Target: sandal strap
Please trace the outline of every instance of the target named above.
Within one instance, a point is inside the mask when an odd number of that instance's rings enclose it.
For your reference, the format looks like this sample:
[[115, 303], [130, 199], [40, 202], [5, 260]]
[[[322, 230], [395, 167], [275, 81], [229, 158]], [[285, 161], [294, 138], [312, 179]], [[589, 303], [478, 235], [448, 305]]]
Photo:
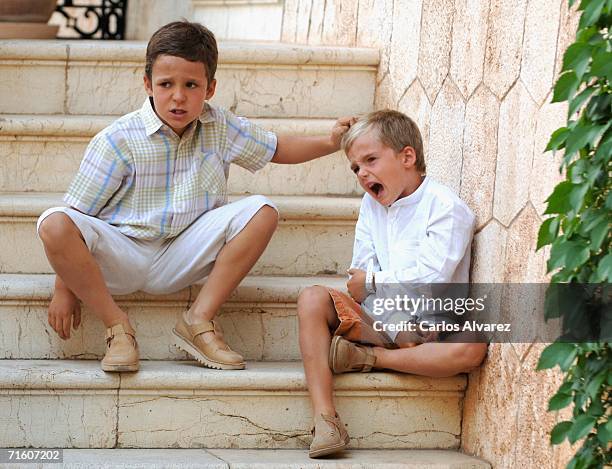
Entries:
[[135, 343], [136, 339], [134, 333], [125, 330], [124, 325], [120, 323], [118, 323], [106, 329], [106, 341], [108, 345], [116, 336], [121, 335], [126, 335], [130, 337]]
[[211, 320], [205, 322], [189, 325], [190, 330], [194, 338], [197, 336], [207, 332], [214, 332], [215, 328], [214, 322]]

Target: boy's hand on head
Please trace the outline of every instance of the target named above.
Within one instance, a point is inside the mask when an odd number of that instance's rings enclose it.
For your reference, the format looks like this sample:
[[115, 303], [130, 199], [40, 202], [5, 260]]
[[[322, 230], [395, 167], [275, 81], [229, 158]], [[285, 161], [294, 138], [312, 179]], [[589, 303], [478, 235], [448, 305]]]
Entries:
[[357, 303], [361, 303], [367, 296], [367, 292], [365, 287], [366, 273], [364, 270], [352, 268], [347, 271], [351, 276], [347, 282], [347, 287], [349, 294]]
[[336, 148], [340, 150], [340, 145], [342, 138], [352, 125], [357, 121], [357, 117], [353, 116], [348, 117], [342, 117], [337, 120], [333, 128], [331, 134], [331, 139]]
[[56, 289], [48, 311], [48, 321], [51, 326], [63, 340], [70, 339], [71, 326], [76, 330], [79, 326], [81, 322], [81, 310], [79, 301], [72, 292], [63, 290]]

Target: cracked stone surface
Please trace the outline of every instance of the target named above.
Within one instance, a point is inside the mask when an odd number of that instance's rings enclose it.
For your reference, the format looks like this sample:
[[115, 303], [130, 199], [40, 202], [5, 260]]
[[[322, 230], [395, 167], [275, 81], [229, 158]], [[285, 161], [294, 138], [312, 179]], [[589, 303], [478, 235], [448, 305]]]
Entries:
[[506, 94], [519, 75], [522, 52], [522, 32], [524, 28], [526, 4], [527, 0], [491, 0], [491, 10], [489, 16], [489, 26], [486, 45], [484, 69], [484, 82], [494, 93], [500, 99]]
[[532, 0], [528, 3], [525, 21], [525, 27], [521, 71], [521, 78], [527, 89], [538, 105], [543, 103], [552, 85], [555, 62], [555, 57], [557, 42], [557, 32], [559, 28], [560, 5], [562, 0]]
[[427, 161], [429, 145], [429, 121], [431, 114], [431, 106], [423, 88], [418, 79], [413, 82], [399, 102], [398, 106], [398, 110], [404, 113], [413, 119], [418, 125], [423, 140], [425, 156]]
[[[470, 386], [466, 395], [463, 413], [462, 449], [470, 454], [487, 454], [489, 458], [496, 461], [496, 467], [513, 467], [514, 451], [514, 440], [517, 434], [518, 426], [516, 416], [518, 412], [521, 398], [519, 381], [521, 374], [520, 364], [510, 344], [494, 344], [489, 347], [489, 351], [485, 365], [470, 374]], [[481, 437], [486, 434], [486, 438]]]
[[[393, 25], [401, 25], [401, 27], [394, 27], [391, 41], [389, 71], [392, 85], [396, 90], [397, 100], [402, 95], [404, 91], [417, 76], [417, 69], [420, 39], [420, 28], [421, 20], [422, 0], [396, 0], [394, 6]], [[394, 106], [398, 103], [394, 100]]]
[[480, 232], [475, 235], [473, 243], [473, 251], [471, 281], [474, 283], [503, 283], [504, 273], [499, 267], [505, 260], [505, 255], [507, 232], [504, 227], [494, 220], [491, 220]]
[[461, 172], [461, 184], [460, 197], [465, 201], [475, 214], [477, 219], [477, 226], [481, 226], [492, 217], [492, 205], [495, 182], [495, 174], [497, 155], [497, 131], [499, 116], [499, 103], [493, 94], [486, 87], [481, 86], [467, 103], [465, 119], [465, 127], [463, 139], [463, 164]]
[[528, 204], [514, 221], [508, 230], [506, 257], [504, 262], [506, 274], [505, 281], [511, 283], [535, 283], [543, 281], [544, 272], [543, 269], [543, 251], [534, 252], [537, 241], [537, 236], [540, 224], [539, 218], [532, 205]]
[[428, 174], [438, 181], [448, 186], [459, 194], [461, 175], [463, 131], [465, 114], [465, 105], [459, 91], [451, 81], [447, 79], [432, 108], [430, 124], [429, 149], [426, 160]]
[[451, 33], [454, 9], [454, 0], [424, 0], [422, 9], [420, 45], [419, 50], [419, 59], [418, 75], [430, 101], [433, 103], [448, 73], [451, 47]]
[[518, 81], [501, 104], [499, 120], [498, 139], [498, 152], [496, 170], [496, 180], [493, 210], [494, 217], [507, 227], [517, 213], [523, 208], [527, 200], [533, 153], [533, 146], [535, 130], [536, 106], [522, 84]]
[[466, 100], [471, 95], [483, 78], [483, 72], [486, 40], [489, 8], [489, 0], [476, 1], [464, 0], [455, 0], [455, 14], [453, 23], [452, 46], [450, 72], [453, 79]]
[[[63, 112], [66, 93], [65, 88], [65, 62], [59, 61], [51, 61], [43, 63], [30, 65], [27, 61], [18, 61], [19, 65], [14, 65], [8, 60], [5, 64], [0, 57], [0, 74], [4, 83], [0, 88], [0, 100], [2, 112], [18, 114], [27, 113], [34, 113], [39, 114]], [[27, 106], [25, 102], [24, 90], [27, 90]], [[53, 93], [48, 92], [53, 89]]]
[[572, 8], [569, 7], [568, 2], [561, 2], [561, 6], [557, 44], [555, 63], [554, 80], [556, 81], [561, 72], [563, 57], [566, 50], [575, 40], [576, 33], [579, 23], [581, 13], [578, 9], [579, 4], [575, 4]]

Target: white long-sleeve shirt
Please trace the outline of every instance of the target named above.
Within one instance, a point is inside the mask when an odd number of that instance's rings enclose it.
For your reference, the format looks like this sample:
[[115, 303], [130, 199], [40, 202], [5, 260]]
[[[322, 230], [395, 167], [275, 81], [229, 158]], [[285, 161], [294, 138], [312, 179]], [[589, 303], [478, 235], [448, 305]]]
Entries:
[[470, 249], [475, 223], [475, 216], [463, 201], [448, 188], [426, 177], [418, 188], [413, 194], [398, 200], [388, 208], [380, 204], [367, 194], [363, 197], [356, 229], [356, 233], [351, 267], [366, 270], [369, 260], [374, 258], [375, 284], [412, 283], [426, 284], [435, 283], [469, 283]]

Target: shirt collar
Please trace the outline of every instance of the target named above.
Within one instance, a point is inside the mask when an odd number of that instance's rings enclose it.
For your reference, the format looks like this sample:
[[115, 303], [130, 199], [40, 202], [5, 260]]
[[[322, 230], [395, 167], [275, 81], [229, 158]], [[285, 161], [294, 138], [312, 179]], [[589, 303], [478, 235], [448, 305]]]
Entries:
[[417, 189], [413, 193], [394, 202], [389, 208], [394, 207], [406, 205], [411, 205], [419, 203], [421, 200], [425, 191], [425, 187], [430, 179], [426, 175], [423, 180]]
[[[153, 107], [152, 99], [151, 97], [147, 97], [140, 111], [140, 112], [145, 128], [146, 135], [149, 136], [158, 131], [165, 124], [157, 115]], [[202, 124], [211, 122], [215, 122], [211, 112], [211, 108], [209, 104], [205, 103], [203, 110], [198, 119]]]

